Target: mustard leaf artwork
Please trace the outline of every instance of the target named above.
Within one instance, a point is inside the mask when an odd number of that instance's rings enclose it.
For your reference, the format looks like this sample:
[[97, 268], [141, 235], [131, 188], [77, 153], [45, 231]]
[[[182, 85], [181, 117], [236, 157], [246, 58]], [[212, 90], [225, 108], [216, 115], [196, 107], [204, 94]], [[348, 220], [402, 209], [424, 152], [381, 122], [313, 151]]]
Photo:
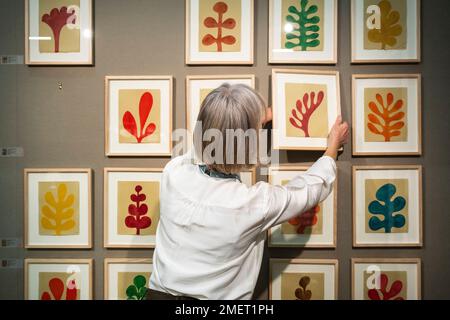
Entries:
[[380, 43], [381, 49], [384, 50], [389, 49], [386, 47], [394, 47], [397, 43], [397, 37], [401, 35], [403, 31], [401, 24], [399, 23], [400, 19], [400, 14], [397, 10], [392, 10], [392, 6], [390, 0], [381, 0], [378, 5], [380, 10], [380, 28], [375, 28], [368, 31], [368, 40], [375, 43]]
[[62, 231], [70, 230], [75, 227], [75, 220], [73, 219], [74, 213], [74, 209], [73, 207], [75, 200], [74, 194], [68, 194], [67, 189], [67, 185], [64, 183], [59, 183], [57, 187], [56, 197], [50, 190], [45, 195], [45, 200], [46, 204], [42, 207], [42, 211], [41, 224], [44, 229], [53, 230], [55, 235], [61, 235]]

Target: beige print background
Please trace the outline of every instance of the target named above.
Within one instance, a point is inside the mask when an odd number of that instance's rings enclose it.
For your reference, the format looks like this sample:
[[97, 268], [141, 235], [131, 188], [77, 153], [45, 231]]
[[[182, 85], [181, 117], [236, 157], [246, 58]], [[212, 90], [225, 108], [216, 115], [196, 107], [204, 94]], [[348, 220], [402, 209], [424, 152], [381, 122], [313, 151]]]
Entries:
[[146, 285], [148, 288], [151, 273], [149, 272], [118, 272], [118, 277], [117, 281], [118, 285], [117, 291], [118, 289], [118, 299], [121, 300], [127, 300], [126, 290], [130, 285], [134, 285], [133, 281], [136, 276], [140, 275], [144, 276], [147, 281], [146, 280]]
[[[408, 286], [407, 279], [407, 272], [405, 271], [381, 271], [381, 274], [383, 274], [387, 275], [388, 279], [387, 290], [390, 290], [392, 285], [395, 281], [399, 280], [401, 281], [403, 285], [402, 289], [399, 294], [394, 297], [403, 297], [406, 301], [407, 295], [407, 290]], [[363, 284], [366, 285], [369, 278], [370, 277], [374, 275], [371, 273], [364, 272], [363, 275], [363, 280], [364, 278]], [[368, 293], [369, 288], [365, 287], [363, 291], [364, 293], [364, 300], [369, 300]], [[382, 295], [380, 290], [378, 290], [378, 293], [380, 297], [384, 296]]]
[[[74, 274], [63, 272], [39, 272], [39, 299], [41, 299], [42, 295], [44, 292], [48, 292], [53, 300], [54, 298], [49, 286], [49, 281], [54, 278], [58, 278], [63, 281], [63, 282], [65, 286], [64, 292], [61, 299], [65, 300], [66, 297], [67, 283], [68, 278]], [[76, 283], [77, 287], [77, 300], [81, 299], [80, 298], [80, 289], [81, 283]]]

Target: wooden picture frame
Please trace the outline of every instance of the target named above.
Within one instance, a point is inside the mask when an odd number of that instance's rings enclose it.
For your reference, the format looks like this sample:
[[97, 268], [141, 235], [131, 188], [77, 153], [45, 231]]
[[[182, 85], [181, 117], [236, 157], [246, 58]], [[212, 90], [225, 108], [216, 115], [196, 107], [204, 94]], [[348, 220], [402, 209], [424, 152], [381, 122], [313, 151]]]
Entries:
[[[145, 275], [147, 266], [149, 268], [149, 272], [151, 275], [153, 264], [152, 259], [140, 258], [105, 258], [104, 263], [104, 300], [126, 300], [137, 300], [141, 300], [145, 299], [145, 292], [149, 285], [149, 280], [150, 276]], [[119, 288], [125, 288], [127, 285], [136, 287], [135, 291], [136, 295], [129, 295], [125, 292], [119, 293]], [[143, 283], [142, 279], [135, 279], [139, 276], [145, 278], [145, 283]], [[133, 280], [131, 283], [129, 279], [130, 275]]]
[[[351, 258], [352, 286], [352, 300], [382, 300], [382, 298], [386, 300], [400, 300], [421, 300], [421, 271], [422, 267], [420, 258]], [[389, 293], [390, 297], [385, 297], [382, 291], [383, 279], [382, 281], [383, 271], [386, 278], [386, 287], [390, 287]], [[389, 280], [389, 276], [397, 281], [400, 281], [400, 285], [393, 286], [394, 282]], [[364, 279], [364, 272], [371, 274]], [[361, 290], [361, 286], [364, 280], [367, 282]], [[406, 286], [402, 283], [406, 281]], [[366, 287], [370, 284], [371, 288]]]
[[[93, 300], [93, 259], [24, 259], [24, 294], [25, 300], [76, 300]], [[62, 282], [65, 280], [64, 292], [60, 293], [56, 292], [52, 287], [51, 283], [46, 282], [50, 280]], [[73, 277], [76, 273], [81, 274], [81, 279]], [[46, 291], [41, 294], [43, 287]], [[48, 274], [41, 277], [41, 273]], [[62, 280], [61, 277], [67, 277]], [[45, 285], [41, 283], [45, 281]]]
[[[404, 0], [404, 2], [398, 2], [393, 5], [389, 0], [387, 5], [380, 6], [377, 4], [378, 0], [370, 1], [368, 4], [375, 7], [369, 8], [366, 1], [352, 0], [351, 5], [351, 21], [352, 55], [352, 63], [417, 63], [421, 61], [421, 23], [420, 19], [421, 13], [421, 9], [420, 0]], [[396, 13], [398, 17], [395, 23], [390, 25], [386, 30], [392, 30], [390, 37], [379, 35], [387, 28], [382, 26], [381, 15], [383, 10], [389, 12], [388, 14]], [[384, 42], [379, 39], [386, 39]], [[369, 24], [372, 30], [369, 30]]]
[[[30, 65], [93, 65], [94, 36], [93, 13], [94, 7], [93, 0], [82, 0], [76, 1], [70, 6], [63, 6], [60, 8], [52, 8], [52, 4], [42, 0], [24, 0], [25, 12], [25, 64]], [[61, 16], [66, 16], [67, 22], [59, 31], [58, 24], [53, 21]], [[48, 43], [53, 39], [53, 44]], [[79, 3], [78, 7], [75, 3]]]
[[[422, 182], [422, 165], [391, 165], [389, 166], [353, 166], [352, 173], [353, 184], [352, 188], [353, 226], [353, 247], [423, 247]], [[380, 219], [379, 215], [384, 215], [384, 219]], [[390, 221], [385, 220], [387, 215]], [[393, 205], [388, 206], [387, 201]], [[386, 211], [391, 209], [395, 212]], [[370, 195], [370, 199], [366, 199]]]
[[[338, 300], [338, 295], [339, 263], [337, 259], [270, 259], [269, 264], [269, 300]], [[283, 280], [281, 275], [296, 272], [302, 274], [310, 274], [316, 277], [305, 281], [304, 276], [300, 278], [294, 276], [295, 279], [286, 279], [284, 283], [290, 285], [294, 281], [294, 286], [299, 288], [302, 293], [299, 297], [296, 290], [290, 294], [286, 294], [283, 290]], [[324, 274], [319, 279], [318, 274]], [[312, 294], [307, 294], [308, 289]], [[282, 272], [288, 269], [290, 272]]]
[[[328, 133], [336, 120], [337, 116], [341, 114], [339, 71], [327, 71], [284, 69], [272, 69], [272, 108], [273, 116], [272, 145], [275, 150], [326, 150]], [[310, 107], [305, 110], [305, 100]], [[313, 117], [315, 111], [319, 116]], [[314, 122], [311, 127], [312, 118]]]
[[[151, 156], [170, 157], [172, 152], [173, 102], [173, 76], [105, 76], [105, 153], [107, 157], [120, 156]], [[141, 109], [147, 117], [144, 122], [139, 122]]]
[[240, 83], [248, 85], [253, 88], [255, 88], [255, 74], [241, 74], [239, 75], [191, 75], [186, 77], [186, 128], [188, 132], [193, 133], [195, 128], [195, 124], [197, 119], [201, 104], [207, 92], [211, 91], [224, 83], [235, 84], [240, 84]]
[[[54, 249], [60, 248], [67, 249], [85, 249], [92, 248], [92, 169], [72, 168], [56, 168], [48, 169], [26, 168], [24, 172], [24, 247], [28, 249], [41, 249], [45, 248]], [[65, 203], [64, 207], [58, 206], [61, 202]], [[66, 214], [71, 216], [65, 218]]]
[[[300, 45], [300, 39], [298, 44], [286, 38], [288, 35], [298, 37], [293, 24], [282, 19], [284, 13], [286, 20], [288, 15], [295, 18], [295, 14], [290, 12], [288, 9], [291, 4], [290, 0], [270, 0], [269, 5], [269, 64], [337, 64], [337, 49], [338, 45], [337, 41], [338, 19], [338, 0], [324, 0], [322, 8], [315, 2], [309, 4], [308, 10], [313, 6], [318, 7], [315, 13], [311, 13], [310, 18], [318, 17], [319, 21], [313, 25], [320, 29], [313, 34], [317, 34], [317, 38], [306, 40], [308, 44], [314, 44], [310, 48], [319, 47], [319, 50], [312, 50], [308, 51], [309, 45], [299, 50], [294, 49]], [[283, 44], [283, 39], [291, 45], [295, 48], [286, 48], [286, 44]], [[308, 34], [312, 37], [312, 33]]]
[[[211, 0], [199, 2], [201, 0], [186, 0], [186, 29], [185, 61], [187, 65], [252, 65], [254, 61], [254, 0], [240, 0], [240, 6], [227, 0], [219, 1]], [[220, 31], [216, 38], [214, 29], [223, 18], [225, 27], [221, 24]], [[222, 34], [222, 27], [226, 30], [225, 35]], [[236, 20], [236, 15], [241, 18]], [[212, 48], [215, 44], [216, 48]]]
[[[162, 168], [104, 168], [104, 248], [154, 248], [156, 239], [156, 230], [159, 219], [159, 197], [161, 185]], [[142, 209], [142, 214], [137, 218], [129, 213], [129, 205], [133, 205], [138, 211]], [[157, 203], [152, 202], [150, 197], [156, 193]], [[145, 194], [144, 200], [138, 200]], [[135, 200], [130, 198], [135, 196]], [[132, 216], [133, 220], [128, 218]], [[144, 205], [146, 209], [142, 208]]]
[[[353, 156], [380, 156], [385, 155], [408, 156], [418, 156], [422, 154], [422, 117], [421, 74], [353, 74], [352, 79], [352, 124]], [[383, 113], [385, 108], [392, 111], [389, 118], [400, 116], [402, 117], [389, 125], [394, 126], [399, 125], [403, 127], [384, 132], [387, 124]], [[384, 104], [380, 104], [379, 97]], [[390, 99], [394, 100], [388, 105]]]
[[[321, 203], [320, 212], [315, 212], [311, 211], [317, 219], [312, 227], [308, 222], [315, 221], [310, 219], [304, 220], [298, 219], [297, 224], [293, 224], [289, 222], [279, 225], [273, 227], [268, 230], [268, 247], [291, 247], [314, 248], [336, 248], [337, 238], [337, 203], [338, 183], [337, 178], [334, 183], [333, 190], [329, 197]], [[273, 184], [277, 184], [308, 170], [310, 166], [281, 166], [277, 167], [269, 167], [269, 172], [268, 183]], [[314, 233], [318, 225], [322, 228], [322, 233]], [[274, 179], [275, 172], [284, 175]], [[297, 233], [293, 234], [294, 230], [290, 230], [294, 227], [297, 229]], [[283, 233], [283, 229], [285, 229], [287, 233]], [[302, 228], [302, 233], [298, 232]], [[327, 231], [332, 235], [327, 235]], [[304, 221], [309, 224], [303, 224]]]

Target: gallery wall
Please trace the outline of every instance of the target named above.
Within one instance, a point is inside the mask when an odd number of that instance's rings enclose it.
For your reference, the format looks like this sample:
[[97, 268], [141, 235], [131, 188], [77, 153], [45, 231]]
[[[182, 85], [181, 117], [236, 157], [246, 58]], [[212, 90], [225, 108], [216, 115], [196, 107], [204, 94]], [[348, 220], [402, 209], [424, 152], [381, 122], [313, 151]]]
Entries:
[[[174, 128], [185, 127], [185, 76], [190, 75], [221, 74], [256, 74], [256, 88], [270, 101], [270, 77], [272, 66], [268, 64], [268, 0], [255, 0], [255, 62], [253, 66], [186, 66], [184, 62], [184, 41], [185, 19], [184, 1], [178, 0], [96, 0], [95, 5], [95, 67], [30, 67], [23, 65], [0, 65], [0, 147], [24, 147], [24, 158], [0, 158], [0, 238], [23, 238], [23, 168], [77, 167], [94, 169], [93, 207], [94, 245], [92, 250], [26, 250], [22, 248], [0, 248], [0, 259], [47, 258], [94, 258], [94, 299], [103, 299], [103, 258], [150, 258], [153, 250], [115, 250], [103, 248], [103, 167], [163, 167], [169, 158], [107, 158], [104, 154], [104, 76], [109, 75], [174, 75]], [[339, 158], [337, 230], [337, 249], [332, 249], [266, 248], [262, 267], [255, 293], [255, 298], [268, 299], [268, 258], [331, 258], [339, 260], [339, 299], [351, 299], [351, 280], [350, 259], [354, 257], [378, 258], [422, 258], [422, 298], [427, 299], [450, 298], [450, 240], [450, 215], [448, 211], [448, 182], [450, 177], [449, 108], [448, 89], [450, 81], [449, 66], [450, 46], [447, 40], [450, 36], [450, 2], [444, 0], [422, 1], [422, 63], [416, 64], [350, 65], [350, 0], [339, 0], [338, 63], [332, 66], [301, 65], [302, 69], [337, 70], [341, 73], [341, 102], [344, 119], [351, 120], [351, 76], [355, 73], [421, 73], [423, 77], [423, 155], [419, 157], [387, 157], [353, 158], [350, 143]], [[376, 165], [419, 164], [424, 168], [423, 190], [424, 194], [424, 246], [419, 249], [352, 249], [352, 217], [351, 172], [352, 165]], [[2, 0], [0, 4], [0, 55], [24, 55], [24, 1]], [[23, 265], [9, 268], [0, 268], [0, 299], [22, 299], [24, 295]], [[280, 163], [301, 164], [313, 161], [321, 155], [316, 152], [282, 151]]]

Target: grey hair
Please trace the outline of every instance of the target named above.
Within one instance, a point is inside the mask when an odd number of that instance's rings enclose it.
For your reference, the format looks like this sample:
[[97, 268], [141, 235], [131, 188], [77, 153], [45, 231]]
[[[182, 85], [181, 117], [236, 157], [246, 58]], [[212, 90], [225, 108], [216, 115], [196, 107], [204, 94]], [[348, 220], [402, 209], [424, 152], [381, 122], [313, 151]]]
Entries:
[[[198, 136], [194, 133], [194, 144], [196, 155], [199, 158], [212, 169], [218, 171], [225, 173], [235, 173], [253, 168], [258, 162], [257, 156], [258, 152], [259, 136], [259, 131], [262, 125], [262, 120], [265, 116], [265, 109], [266, 105], [264, 100], [260, 94], [249, 86], [242, 84], [233, 84], [225, 83], [220, 86], [208, 94], [202, 103], [195, 128], [196, 133], [201, 131], [201, 142]], [[215, 140], [220, 140], [221, 144], [219, 146], [217, 141], [205, 141], [205, 136], [212, 132], [220, 133], [220, 137], [216, 136]], [[206, 154], [205, 149], [210, 148], [212, 144], [218, 145], [213, 156]], [[237, 138], [237, 144], [235, 144], [235, 138]]]

